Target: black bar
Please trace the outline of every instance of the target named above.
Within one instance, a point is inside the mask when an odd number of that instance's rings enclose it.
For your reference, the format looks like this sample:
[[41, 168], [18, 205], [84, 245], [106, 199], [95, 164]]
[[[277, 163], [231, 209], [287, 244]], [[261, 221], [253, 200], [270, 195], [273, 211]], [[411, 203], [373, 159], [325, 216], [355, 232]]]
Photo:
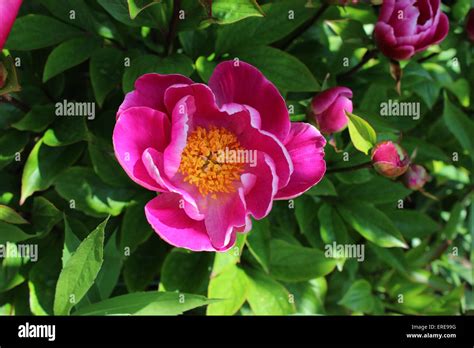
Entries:
[[[175, 345], [223, 344], [252, 343], [261, 345], [278, 343], [292, 346], [305, 343], [334, 345], [383, 344], [426, 346], [474, 347], [474, 317], [448, 316], [417, 317], [403, 316], [379, 317], [348, 317], [331, 316], [327, 317], [309, 316], [267, 317], [210, 317], [190, 316], [168, 317], [125, 317], [121, 316], [97, 317], [20, 317], [0, 317], [0, 348], [6, 348], [19, 345], [23, 346], [40, 344], [65, 346], [74, 344], [101, 345], [128, 345], [137, 346], [149, 344], [158, 345], [168, 344]], [[19, 326], [27, 323], [36, 325], [55, 324], [55, 340], [51, 342], [46, 338], [18, 338]], [[455, 334], [456, 337], [428, 338], [408, 338], [406, 334]]]

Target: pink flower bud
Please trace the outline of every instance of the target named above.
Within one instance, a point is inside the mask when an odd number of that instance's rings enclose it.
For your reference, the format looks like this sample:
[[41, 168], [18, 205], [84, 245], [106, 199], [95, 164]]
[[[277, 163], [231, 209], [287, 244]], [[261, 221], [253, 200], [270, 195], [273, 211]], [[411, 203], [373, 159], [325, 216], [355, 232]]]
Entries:
[[311, 109], [321, 132], [328, 134], [340, 132], [347, 127], [348, 119], [345, 112], [352, 113], [353, 107], [351, 99], [353, 94], [349, 88], [343, 87], [334, 87], [324, 91], [313, 98], [311, 105]]
[[469, 39], [473, 42], [474, 42], [474, 8], [470, 10], [466, 21], [466, 31]]
[[397, 60], [403, 60], [411, 58], [414, 54], [425, 50], [430, 46], [441, 42], [447, 35], [449, 31], [449, 22], [448, 18], [441, 10], [441, 0], [435, 0], [402, 1], [394, 0], [384, 0], [380, 11], [380, 15], [374, 31], [374, 36], [378, 46], [382, 53], [388, 57]]
[[415, 164], [411, 164], [408, 169], [404, 175], [402, 179], [403, 182], [406, 187], [412, 190], [420, 190], [425, 184], [429, 179], [429, 174], [423, 166]]
[[405, 173], [407, 171], [410, 161], [410, 160], [405, 150], [402, 149], [399, 145], [394, 143], [390, 141], [385, 141], [376, 145], [372, 151], [372, 162], [375, 169], [379, 173], [384, 176], [389, 178], [394, 179]]

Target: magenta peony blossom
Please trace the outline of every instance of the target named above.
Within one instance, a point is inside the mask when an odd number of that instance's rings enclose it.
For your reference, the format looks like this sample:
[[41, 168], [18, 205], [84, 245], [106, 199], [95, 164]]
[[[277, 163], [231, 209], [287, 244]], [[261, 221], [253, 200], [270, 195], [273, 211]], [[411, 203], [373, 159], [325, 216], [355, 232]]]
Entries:
[[408, 188], [412, 190], [420, 190], [425, 184], [429, 179], [429, 174], [423, 166], [415, 164], [411, 164], [406, 172], [402, 177], [404, 185]]
[[399, 145], [394, 143], [390, 141], [385, 141], [376, 145], [372, 151], [372, 161], [373, 165], [377, 172], [386, 177], [394, 179], [405, 173], [407, 171], [410, 161], [410, 160], [406, 152]]
[[431, 45], [439, 43], [447, 36], [449, 29], [449, 21], [446, 15], [440, 11], [440, 0], [384, 0], [381, 9], [378, 21], [375, 27], [374, 36], [380, 50], [388, 57], [397, 60], [402, 60], [411, 58], [416, 53], [425, 50]]
[[15, 20], [22, 2], [22, 0], [0, 0], [0, 50], [3, 49], [5, 43]]
[[313, 98], [311, 105], [312, 112], [316, 119], [316, 121], [321, 132], [328, 134], [339, 132], [346, 128], [348, 123], [348, 119], [345, 112], [351, 113], [353, 111], [353, 107], [351, 99], [352, 97], [352, 91], [346, 87], [334, 87], [324, 91]]
[[472, 40], [470, 41], [474, 42], [474, 8], [469, 11], [466, 22], [466, 30], [469, 40]]
[[217, 66], [207, 86], [180, 75], [145, 74], [136, 81], [134, 91], [128, 94], [119, 109], [113, 136], [114, 149], [118, 161], [132, 180], [146, 188], [161, 193], [146, 205], [145, 212], [147, 219], [157, 233], [171, 245], [198, 251], [225, 251], [234, 244], [237, 232], [248, 232], [251, 227], [251, 218], [262, 219], [269, 213], [274, 199], [288, 199], [298, 196], [319, 182], [325, 173], [324, 149], [325, 139], [315, 127], [305, 123], [290, 123], [285, 102], [274, 85], [254, 67], [246, 63], [227, 61]]

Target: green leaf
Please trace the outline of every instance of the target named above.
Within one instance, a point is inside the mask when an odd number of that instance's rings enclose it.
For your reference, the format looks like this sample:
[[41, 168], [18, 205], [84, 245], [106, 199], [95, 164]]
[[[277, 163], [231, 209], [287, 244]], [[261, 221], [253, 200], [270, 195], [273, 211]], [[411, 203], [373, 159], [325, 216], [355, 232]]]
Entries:
[[[123, 43], [122, 38], [115, 25], [115, 22], [106, 14], [100, 11], [93, 11], [85, 0], [63, 0], [59, 2], [56, 0], [39, 0], [48, 10], [52, 14], [63, 22], [82, 28], [89, 32], [97, 34], [105, 38], [112, 39], [117, 41]], [[71, 9], [74, 9], [75, 16], [71, 16]]]
[[132, 184], [131, 180], [120, 166], [115, 156], [113, 148], [110, 144], [97, 137], [93, 137], [89, 134], [88, 152], [91, 159], [94, 171], [100, 178], [104, 182], [111, 185], [119, 187], [126, 187]]
[[358, 44], [369, 43], [370, 41], [366, 34], [363, 26], [361, 22], [357, 20], [347, 19], [339, 19], [337, 20], [329, 20], [324, 22], [343, 40], [344, 44]]
[[236, 56], [239, 60], [249, 63], [255, 66], [271, 81], [282, 91], [307, 92], [313, 92], [320, 90], [320, 85], [311, 72], [302, 62], [295, 57], [283, 51], [270, 47], [263, 46], [249, 47], [244, 46], [243, 51], [239, 50]]
[[44, 135], [43, 140], [44, 144], [53, 147], [70, 145], [76, 143], [80, 141], [87, 140], [88, 136], [88, 132], [84, 117], [63, 117], [55, 122], [52, 127], [47, 130]]
[[126, 249], [132, 253], [136, 250], [136, 248], [147, 240], [153, 233], [153, 231], [145, 216], [144, 211], [145, 206], [152, 197], [147, 194], [139, 197], [131, 204], [126, 209], [122, 223], [120, 241], [120, 250], [125, 251]]
[[25, 132], [21, 132], [14, 129], [10, 129], [4, 133], [0, 133], [0, 170], [6, 166], [14, 160], [17, 155], [22, 152], [29, 140], [29, 135]]
[[468, 108], [470, 105], [470, 86], [469, 82], [465, 79], [461, 78], [452, 83], [448, 85], [447, 84], [447, 89], [453, 93], [457, 98], [460, 104], [464, 107]]
[[5, 46], [6, 47], [11, 50], [29, 51], [55, 45], [73, 37], [81, 34], [81, 31], [72, 26], [63, 23], [53, 18], [47, 16], [35, 14], [30, 14], [22, 17], [17, 18]]
[[351, 184], [340, 186], [341, 197], [342, 196], [349, 200], [355, 197], [358, 199], [375, 204], [393, 203], [393, 207], [397, 206], [399, 200], [402, 200], [413, 192], [400, 183], [380, 176], [376, 176], [371, 180], [362, 184], [357, 185]]
[[[25, 277], [20, 271], [23, 265], [24, 265], [28, 262], [28, 258], [24, 257], [18, 257], [7, 254], [3, 259], [0, 265], [0, 293], [7, 291], [17, 286], [25, 281]], [[0, 242], [2, 245], [2, 251], [17, 248], [16, 244], [3, 242], [0, 238]], [[0, 229], [3, 233], [2, 224], [5, 223], [0, 222]]]
[[234, 265], [240, 262], [241, 257], [245, 246], [245, 242], [248, 235], [243, 233], [238, 233], [236, 242], [232, 248], [225, 252], [216, 253], [214, 260], [211, 277], [214, 277], [219, 274], [230, 265]]
[[209, 281], [210, 272], [214, 255], [210, 253], [193, 253], [180, 249], [173, 249], [167, 256], [162, 267], [160, 280], [162, 288], [166, 291], [174, 291], [198, 294], [205, 294]]
[[77, 249], [81, 242], [80, 240], [71, 228], [68, 218], [64, 215], [65, 232], [65, 236], [64, 241], [62, 253], [62, 267], [64, 268], [67, 263], [73, 254]]
[[361, 201], [354, 201], [349, 203], [345, 202], [336, 206], [343, 219], [365, 238], [382, 247], [401, 247], [406, 248], [408, 247], [401, 234], [391, 220], [383, 213], [372, 205]]
[[312, 197], [304, 195], [295, 200], [295, 215], [300, 231], [305, 235], [310, 235], [315, 233], [315, 226], [314, 221], [316, 217], [315, 213], [317, 209], [316, 203]]
[[290, 281], [304, 281], [323, 276], [331, 272], [335, 267], [337, 262], [335, 259], [327, 258], [322, 251], [297, 245], [294, 245], [282, 240], [275, 239], [271, 241], [271, 261], [270, 266], [271, 274], [276, 280]]
[[229, 24], [243, 19], [249, 17], [260, 17], [264, 15], [261, 9], [256, 0], [235, 0], [231, 1], [225, 0], [214, 0], [211, 2], [212, 10], [212, 22], [220, 24]]
[[53, 308], [55, 289], [58, 276], [61, 270], [60, 249], [56, 247], [58, 243], [56, 242], [48, 248], [48, 253], [42, 257], [33, 265], [28, 274], [29, 301], [31, 312], [35, 315], [53, 315]]
[[106, 243], [104, 250], [104, 261], [91, 290], [95, 290], [98, 295], [98, 300], [103, 300], [108, 298], [112, 293], [119, 279], [123, 262], [123, 253], [117, 248], [117, 239], [118, 231], [115, 231]]
[[175, 293], [150, 291], [152, 292], [141, 292], [128, 294], [115, 297], [85, 307], [73, 313], [73, 315], [85, 315], [89, 316], [94, 315], [98, 316], [103, 315], [178, 315], [184, 312], [214, 302], [207, 299], [203, 296], [188, 294], [183, 294]]
[[351, 113], [345, 112], [349, 120], [348, 127], [351, 140], [355, 148], [367, 155], [369, 150], [375, 145], [376, 141], [376, 135], [375, 130], [371, 127], [369, 123], [360, 117], [355, 115]]
[[80, 64], [89, 59], [94, 52], [95, 51], [100, 48], [100, 43], [97, 39], [86, 36], [72, 39], [61, 44], [54, 48], [48, 57], [45, 66], [43, 76], [43, 83], [46, 82], [53, 77], [73, 67]]
[[11, 125], [18, 130], [27, 131], [40, 132], [44, 131], [49, 124], [52, 123], [55, 118], [55, 112], [54, 105], [35, 105], [22, 119]]
[[374, 297], [372, 294], [372, 288], [369, 282], [365, 280], [358, 280], [351, 285], [351, 286], [339, 303], [340, 304], [348, 308], [354, 312], [370, 313], [374, 307]]
[[320, 277], [306, 282], [288, 283], [286, 286], [292, 295], [294, 295], [294, 302], [295, 302], [298, 314], [308, 314], [312, 315], [317, 314], [326, 314], [324, 304], [328, 285], [325, 277]]
[[207, 83], [211, 76], [214, 70], [217, 65], [217, 63], [209, 60], [205, 57], [204, 56], [200, 56], [196, 61], [195, 66], [196, 66], [196, 70], [199, 75], [200, 78], [206, 83]]
[[390, 210], [386, 211], [387, 216], [390, 218], [405, 238], [409, 239], [418, 238], [422, 238], [434, 233], [440, 228], [438, 224], [427, 215], [421, 212], [412, 210], [402, 209], [396, 210]]
[[43, 235], [49, 233], [54, 226], [62, 219], [62, 215], [60, 211], [50, 202], [46, 198], [42, 197], [35, 197], [33, 203], [33, 208], [31, 212], [32, 217], [31, 221], [33, 226], [36, 233]]
[[[449, 239], [453, 240], [456, 236], [459, 230], [459, 226], [461, 222], [462, 224], [463, 219], [462, 215], [464, 210], [464, 206], [463, 206], [462, 202], [458, 202], [456, 203], [455, 203], [451, 210], [449, 215], [449, 219], [444, 227], [442, 231], [445, 236], [446, 234], [446, 238]], [[471, 225], [472, 227], [472, 223], [471, 221]]]
[[368, 245], [370, 248], [370, 250], [374, 252], [376, 256], [392, 268], [396, 269], [398, 271], [402, 274], [408, 276], [407, 266], [406, 263], [403, 251], [400, 249], [394, 249], [382, 248], [368, 241]]
[[[283, 1], [266, 4], [261, 7], [266, 16], [262, 17], [252, 17], [232, 24], [219, 27], [217, 32], [216, 49], [216, 54], [220, 55], [234, 50], [238, 50], [240, 46], [253, 45], [264, 45], [272, 43], [285, 37], [313, 16], [316, 11], [315, 9], [304, 7], [308, 0], [293, 0], [291, 1]], [[290, 10], [294, 16], [290, 18]]]
[[416, 161], [420, 163], [427, 162], [433, 160], [438, 160], [446, 162], [450, 161], [449, 157], [445, 154], [441, 148], [418, 137], [414, 137], [404, 136], [403, 139], [403, 146], [410, 155], [416, 148]]
[[144, 26], [148, 27], [165, 29], [167, 22], [168, 13], [164, 2], [159, 6], [152, 6], [140, 12], [135, 19], [131, 19], [127, 0], [98, 0], [98, 3], [116, 20], [128, 26], [136, 27], [140, 27]]
[[251, 253], [267, 273], [269, 272], [270, 258], [270, 243], [271, 237], [270, 228], [270, 224], [268, 219], [261, 219], [263, 220], [253, 221], [252, 224], [252, 230], [248, 234], [246, 242], [249, 249]]
[[7, 222], [0, 221], [0, 244], [4, 245], [7, 242], [14, 243], [26, 240], [35, 237], [35, 235], [31, 235], [24, 232], [18, 227], [14, 225], [6, 223]]
[[262, 273], [253, 271], [247, 271], [249, 282], [247, 300], [252, 310], [255, 315], [287, 315], [296, 313], [294, 304], [290, 302], [290, 294], [285, 287], [270, 277]]
[[116, 188], [106, 184], [89, 168], [83, 167], [72, 167], [67, 170], [58, 177], [55, 183], [55, 187], [60, 196], [70, 202], [74, 201], [75, 208], [80, 210], [89, 215], [97, 217], [102, 217], [109, 214], [113, 216], [118, 216], [129, 203], [134, 193], [132, 190]]
[[323, 204], [318, 212], [318, 218], [320, 225], [320, 231], [322, 240], [327, 244], [332, 244], [334, 241], [338, 244], [344, 244], [348, 242], [348, 236], [346, 226], [337, 212], [333, 207], [327, 204]]
[[103, 222], [88, 236], [81, 243], [77, 249], [67, 262], [61, 272], [57, 283], [54, 304], [54, 315], [68, 315], [73, 306], [79, 302], [93, 284], [102, 265], [103, 261], [104, 230], [108, 220], [108, 218]]
[[143, 55], [131, 61], [131, 66], [126, 68], [123, 77], [122, 84], [123, 90], [126, 94], [131, 91], [137, 78], [147, 73], [174, 74], [181, 74], [186, 76], [190, 76], [194, 70], [192, 60], [186, 56], [181, 54], [175, 54], [165, 58], [161, 58], [154, 55]]
[[337, 192], [333, 184], [327, 177], [323, 177], [323, 179], [317, 184], [307, 191], [306, 192], [307, 195], [314, 196], [337, 196]]
[[22, 176], [21, 195], [20, 203], [23, 204], [27, 198], [37, 191], [45, 190], [51, 186], [57, 176], [64, 170], [74, 163], [79, 157], [84, 147], [80, 144], [76, 144], [71, 146], [54, 148], [44, 145], [41, 138], [36, 144], [27, 159], [24, 167]]
[[142, 11], [149, 7], [160, 3], [162, 1], [160, 0], [127, 0], [128, 5], [129, 9], [130, 17], [132, 20], [136, 18]]
[[12, 224], [28, 224], [28, 221], [26, 220], [18, 213], [13, 209], [5, 205], [0, 205], [0, 221], [3, 221]]
[[108, 94], [117, 87], [120, 86], [124, 68], [124, 54], [119, 50], [113, 47], [104, 47], [93, 54], [90, 61], [90, 73], [91, 81], [95, 97], [99, 106], [102, 106]]
[[123, 277], [127, 288], [129, 292], [143, 291], [149, 287], [154, 282], [157, 275], [159, 274], [166, 255], [169, 249], [169, 245], [164, 242], [156, 235], [152, 235], [147, 241], [139, 246], [134, 253], [129, 256], [128, 249], [123, 250], [126, 257], [124, 265]]
[[444, 101], [444, 105], [443, 118], [445, 123], [447, 127], [450, 131], [456, 138], [463, 148], [460, 151], [464, 150], [468, 152], [472, 160], [474, 160], [474, 122], [458, 108], [453, 104], [449, 100], [445, 95]]
[[246, 299], [249, 286], [248, 278], [244, 271], [232, 263], [216, 276], [210, 279], [208, 291], [208, 297], [214, 299], [221, 299], [222, 301], [209, 305], [207, 309], [207, 315], [234, 315], [242, 306]]

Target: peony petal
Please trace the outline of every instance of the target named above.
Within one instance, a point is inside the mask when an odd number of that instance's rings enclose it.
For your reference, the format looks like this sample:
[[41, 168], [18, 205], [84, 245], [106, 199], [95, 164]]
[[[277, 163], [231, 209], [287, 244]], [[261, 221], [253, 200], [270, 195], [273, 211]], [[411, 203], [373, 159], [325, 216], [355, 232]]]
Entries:
[[343, 96], [347, 98], [352, 98], [353, 94], [351, 90], [347, 87], [337, 86], [339, 87], [334, 87], [326, 90], [320, 93], [313, 98], [312, 103], [312, 110], [315, 115], [320, 114], [326, 111], [334, 102], [339, 96]]
[[22, 2], [22, 0], [0, 0], [0, 16], [1, 20], [0, 27], [0, 52], [4, 46], [13, 25], [16, 18]]
[[261, 119], [260, 115], [258, 111], [252, 107], [245, 105], [234, 103], [229, 103], [227, 104], [223, 104], [221, 108], [221, 110], [230, 114], [234, 114], [241, 111], [245, 110], [249, 112], [251, 121], [251, 124], [253, 128], [261, 129]]
[[381, 9], [380, 8], [379, 22], [383, 22], [388, 23], [394, 11], [395, 7], [395, 0], [384, 0]]
[[246, 150], [263, 152], [270, 156], [274, 163], [278, 177], [278, 183], [280, 189], [286, 186], [293, 171], [293, 165], [289, 154], [283, 143], [278, 140], [274, 135], [262, 130], [251, 127], [251, 117], [249, 111], [242, 111], [232, 115], [227, 122], [227, 128], [237, 136], [240, 143]]
[[132, 180], [148, 189], [158, 191], [162, 191], [164, 188], [154, 180], [148, 173], [142, 161], [142, 154], [148, 148], [152, 148], [161, 153], [165, 148], [169, 140], [170, 132], [170, 126], [168, 118], [164, 113], [145, 107], [134, 107], [124, 111], [116, 123], [113, 134], [113, 143], [116, 157], [121, 165]]
[[217, 250], [222, 251], [226, 250], [232, 246], [236, 236], [236, 228], [241, 226], [246, 225], [246, 209], [244, 197], [243, 188], [239, 188], [237, 192], [232, 194], [220, 195], [219, 199], [215, 199], [210, 197], [207, 198], [208, 208], [206, 212], [206, 216], [204, 221], [208, 235], [211, 241], [212, 246]]
[[449, 20], [446, 14], [442, 13], [440, 15], [439, 22], [433, 37], [433, 41], [432, 44], [437, 44], [444, 40], [448, 34], [449, 30]]
[[180, 195], [172, 193], [163, 193], [146, 204], [145, 209], [146, 217], [149, 223], [160, 237], [168, 243], [177, 247], [186, 248], [195, 251], [212, 251], [216, 250], [212, 245], [206, 231], [205, 225], [203, 221], [197, 221], [188, 217], [184, 210], [180, 208]]
[[240, 177], [243, 184], [247, 209], [255, 219], [261, 219], [268, 215], [271, 210], [273, 200], [278, 190], [278, 178], [273, 160], [267, 155], [260, 152], [257, 156], [255, 166], [249, 166], [245, 174]]
[[285, 102], [283, 98], [275, 86], [257, 69], [251, 65], [244, 62], [239, 62], [237, 66], [233, 61], [226, 61], [218, 65], [215, 69], [209, 81], [209, 85], [216, 97], [217, 104], [221, 107], [225, 104], [232, 103], [247, 105], [255, 109], [259, 112], [261, 119], [261, 129], [273, 134], [281, 141], [285, 139], [289, 131], [290, 125], [289, 117]]
[[154, 73], [145, 74], [136, 80], [135, 85], [135, 90], [127, 94], [124, 101], [119, 108], [117, 115], [118, 118], [122, 113], [125, 110], [132, 107], [145, 106], [159, 111], [166, 112], [166, 109], [164, 103], [164, 99], [165, 91], [171, 86], [177, 84], [191, 84], [194, 82], [185, 76], [175, 74], [165, 75]]
[[181, 160], [181, 155], [186, 145], [187, 138], [190, 127], [189, 125], [190, 119], [195, 112], [194, 98], [191, 96], [186, 96], [177, 103], [172, 113], [171, 122], [171, 139], [169, 144], [164, 152], [165, 172], [168, 177], [173, 177], [177, 172], [179, 168]]
[[[149, 148], [144, 151], [143, 156], [143, 162], [149, 175], [167, 191], [179, 194], [183, 199], [183, 208], [186, 212], [188, 216], [195, 220], [203, 220], [204, 216], [201, 212], [200, 206], [201, 197], [197, 191], [196, 187], [183, 182], [182, 178], [178, 177], [178, 178], [169, 179], [165, 174], [164, 165], [163, 154], [153, 149]], [[204, 210], [205, 206], [201, 209]]]
[[316, 115], [318, 126], [321, 132], [328, 134], [336, 133], [342, 131], [347, 125], [349, 120], [345, 112], [352, 113], [353, 109], [353, 105], [351, 100], [345, 97], [339, 97], [325, 112]]
[[294, 167], [294, 171], [287, 186], [279, 190], [276, 196], [277, 199], [290, 199], [300, 195], [318, 183], [323, 177], [326, 170], [326, 164], [324, 160], [324, 148], [326, 141], [316, 128], [309, 124], [299, 122], [297, 123], [292, 123], [292, 127], [289, 135], [285, 143], [292, 160]]
[[193, 96], [196, 107], [201, 109], [206, 107], [218, 110], [214, 95], [210, 88], [204, 84], [196, 83], [186, 85], [174, 85], [168, 88], [165, 93], [164, 98], [164, 102], [167, 110], [170, 115], [175, 109], [176, 104], [186, 96]]

